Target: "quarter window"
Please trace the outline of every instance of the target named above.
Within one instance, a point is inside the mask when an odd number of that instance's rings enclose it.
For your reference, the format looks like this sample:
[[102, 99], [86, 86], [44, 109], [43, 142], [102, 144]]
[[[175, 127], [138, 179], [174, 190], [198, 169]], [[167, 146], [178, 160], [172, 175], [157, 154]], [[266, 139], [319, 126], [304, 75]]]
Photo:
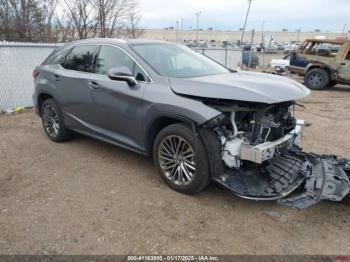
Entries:
[[101, 46], [100, 50], [95, 63], [93, 72], [99, 74], [107, 75], [108, 71], [113, 68], [123, 67], [127, 67], [134, 76], [136, 80], [141, 81], [147, 81], [147, 77], [141, 68], [136, 64], [134, 60], [123, 51], [117, 47], [105, 46]]
[[94, 56], [95, 55], [97, 50], [97, 46], [78, 46], [73, 49], [68, 55], [66, 61], [63, 66], [64, 68], [83, 72], [92, 72], [92, 68]]
[[43, 63], [43, 65], [49, 65], [58, 64], [63, 65], [66, 60], [66, 58], [71, 49], [62, 49], [64, 50], [57, 49], [59, 50], [55, 50]]
[[345, 59], [348, 60], [350, 60], [350, 51], [349, 51]]

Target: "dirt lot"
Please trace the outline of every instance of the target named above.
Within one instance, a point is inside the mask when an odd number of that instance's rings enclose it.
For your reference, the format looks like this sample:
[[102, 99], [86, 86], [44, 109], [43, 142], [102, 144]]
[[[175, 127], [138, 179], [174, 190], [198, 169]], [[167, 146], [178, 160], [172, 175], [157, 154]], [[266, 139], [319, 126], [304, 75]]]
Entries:
[[[163, 183], [152, 164], [151, 160], [125, 150], [81, 136], [63, 144], [56, 144], [49, 141], [42, 130], [40, 119], [30, 112], [9, 116], [0, 116], [0, 254], [129, 254], [133, 253], [164, 254], [324, 254], [332, 255], [350, 254], [350, 200], [339, 203], [324, 202], [306, 210], [298, 211], [282, 207], [273, 202], [257, 202], [241, 199], [214, 185], [204, 192], [196, 196], [182, 195], [171, 190]], [[332, 153], [350, 158], [350, 103], [350, 88], [338, 87], [332, 90], [312, 93], [309, 97], [301, 101], [307, 108], [298, 110], [297, 115], [313, 123], [305, 132], [303, 145], [306, 150], [321, 153]]]

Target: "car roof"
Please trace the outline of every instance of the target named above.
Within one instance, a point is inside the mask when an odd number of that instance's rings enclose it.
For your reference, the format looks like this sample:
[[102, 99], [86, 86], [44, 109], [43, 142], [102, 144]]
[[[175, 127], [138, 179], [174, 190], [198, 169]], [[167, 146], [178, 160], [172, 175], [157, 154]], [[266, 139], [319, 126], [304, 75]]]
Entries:
[[344, 39], [306, 39], [305, 42], [308, 41], [321, 43], [338, 44], [350, 43], [350, 40]]
[[127, 39], [107, 38], [90, 38], [92, 39], [77, 40], [70, 43], [66, 43], [69, 45], [90, 44], [108, 44], [121, 46], [125, 45], [134, 44], [141, 44], [160, 43], [164, 43], [173, 44], [170, 42], [159, 40], [137, 39]]

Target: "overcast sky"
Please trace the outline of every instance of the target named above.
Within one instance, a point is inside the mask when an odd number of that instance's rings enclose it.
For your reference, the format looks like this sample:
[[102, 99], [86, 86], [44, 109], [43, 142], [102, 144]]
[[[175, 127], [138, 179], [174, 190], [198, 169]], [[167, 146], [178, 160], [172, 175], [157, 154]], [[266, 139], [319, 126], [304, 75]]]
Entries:
[[[259, 31], [264, 20], [266, 30], [282, 30], [284, 27], [291, 31], [301, 28], [304, 31], [311, 31], [316, 29], [320, 29], [324, 31], [342, 31], [344, 24], [348, 24], [346, 31], [350, 30], [350, 0], [252, 0], [251, 11], [248, 19], [247, 30], [254, 28]], [[188, 29], [188, 27], [196, 28], [196, 18], [195, 13], [201, 10], [200, 23], [200, 27], [204, 28], [211, 27], [218, 29], [238, 30], [243, 25], [244, 19], [248, 5], [248, 0], [140, 0], [140, 10], [142, 14], [142, 25], [149, 29], [176, 26], [176, 20], [184, 19], [184, 29]]]

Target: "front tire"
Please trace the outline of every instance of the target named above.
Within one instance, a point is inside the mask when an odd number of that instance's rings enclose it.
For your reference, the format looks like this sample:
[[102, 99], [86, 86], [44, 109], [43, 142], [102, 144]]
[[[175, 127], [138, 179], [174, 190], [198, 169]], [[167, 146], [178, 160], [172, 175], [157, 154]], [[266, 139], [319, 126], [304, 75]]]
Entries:
[[316, 69], [312, 69], [306, 73], [304, 80], [307, 87], [313, 90], [322, 90], [328, 87], [330, 82], [330, 77], [327, 71], [324, 70], [320, 68], [314, 68]]
[[206, 150], [200, 137], [193, 132], [189, 127], [183, 124], [172, 124], [162, 129], [156, 138], [153, 149], [153, 154], [154, 162], [163, 179], [169, 187], [179, 192], [187, 194], [195, 194], [205, 189], [210, 184], [210, 178], [209, 163]]
[[54, 99], [46, 99], [42, 105], [41, 110], [41, 115], [43, 127], [46, 134], [52, 141], [57, 142], [63, 142], [69, 140], [71, 136], [71, 131], [66, 128], [63, 121], [63, 115], [57, 103]]

